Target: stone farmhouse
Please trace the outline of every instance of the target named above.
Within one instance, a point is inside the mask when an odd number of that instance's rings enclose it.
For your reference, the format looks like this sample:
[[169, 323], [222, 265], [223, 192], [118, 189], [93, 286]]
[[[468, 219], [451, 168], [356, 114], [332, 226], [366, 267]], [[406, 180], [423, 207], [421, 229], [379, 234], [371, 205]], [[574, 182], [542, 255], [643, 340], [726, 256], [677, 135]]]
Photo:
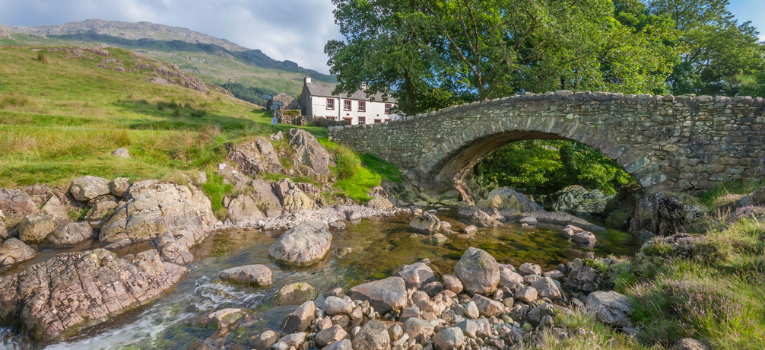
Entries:
[[289, 94], [285, 92], [277, 95], [273, 97], [273, 99], [267, 102], [266, 109], [270, 109], [271, 101], [277, 101], [283, 103], [281, 109], [286, 110], [290, 110], [299, 109], [299, 102], [296, 98]]
[[392, 113], [397, 101], [391, 96], [384, 100], [382, 94], [368, 95], [362, 91], [358, 91], [350, 95], [337, 95], [333, 94], [336, 84], [321, 82], [313, 82], [310, 76], [306, 75], [300, 99], [301, 114], [311, 120], [318, 118], [324, 118], [335, 121], [348, 121], [352, 125], [358, 125], [380, 123], [397, 119], [398, 115]]

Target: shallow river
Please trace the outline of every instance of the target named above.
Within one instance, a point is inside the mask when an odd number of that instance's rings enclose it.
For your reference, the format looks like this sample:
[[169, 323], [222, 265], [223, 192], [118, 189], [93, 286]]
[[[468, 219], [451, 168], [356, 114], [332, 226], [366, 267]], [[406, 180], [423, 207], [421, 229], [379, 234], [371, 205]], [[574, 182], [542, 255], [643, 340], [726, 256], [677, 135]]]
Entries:
[[[64, 343], [50, 345], [45, 349], [182, 349], [198, 340], [203, 340], [213, 334], [213, 330], [198, 324], [206, 315], [218, 309], [233, 307], [253, 310], [253, 320], [241, 337], [230, 340], [231, 344], [245, 344], [248, 338], [265, 329], [277, 329], [284, 316], [293, 310], [294, 306], [274, 307], [271, 300], [280, 287], [293, 282], [307, 282], [322, 292], [338, 287], [349, 287], [364, 281], [387, 277], [399, 266], [427, 258], [431, 260], [433, 269], [438, 273], [450, 273], [454, 265], [468, 246], [479, 247], [489, 252], [501, 263], [510, 263], [516, 266], [524, 262], [538, 263], [546, 270], [553, 269], [558, 264], [573, 260], [577, 253], [571, 250], [591, 251], [598, 255], [632, 255], [638, 250], [640, 242], [628, 234], [615, 231], [594, 232], [599, 241], [594, 248], [588, 248], [570, 243], [559, 235], [560, 227], [539, 225], [535, 228], [523, 228], [514, 224], [493, 228], [482, 228], [472, 239], [466, 240], [451, 235], [448, 242], [439, 246], [432, 244], [426, 235], [415, 234], [407, 229], [410, 217], [401, 216], [392, 218], [375, 218], [349, 224], [346, 230], [333, 233], [332, 252], [338, 252], [341, 248], [350, 247], [352, 252], [342, 257], [334, 253], [318, 265], [300, 269], [292, 269], [279, 266], [270, 261], [267, 254], [268, 249], [281, 232], [268, 232], [235, 230], [225, 231], [211, 237], [193, 251], [197, 262], [190, 265], [188, 276], [173, 291], [151, 304], [138, 309], [109, 322], [90, 329]], [[255, 288], [223, 284], [215, 281], [216, 274], [223, 269], [248, 264], [264, 264], [272, 270], [274, 285], [264, 288]], [[464, 227], [454, 218], [454, 213], [438, 214], [452, 223], [454, 228]], [[4, 348], [13, 349], [15, 344], [7, 341]]]

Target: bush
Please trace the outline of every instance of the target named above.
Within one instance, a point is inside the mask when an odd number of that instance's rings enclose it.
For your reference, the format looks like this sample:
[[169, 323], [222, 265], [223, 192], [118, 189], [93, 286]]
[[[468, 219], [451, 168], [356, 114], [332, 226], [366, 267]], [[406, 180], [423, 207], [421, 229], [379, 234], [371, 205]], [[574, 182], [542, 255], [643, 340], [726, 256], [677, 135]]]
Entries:
[[50, 62], [48, 56], [41, 52], [37, 54], [37, 60], [42, 63], [47, 64]]

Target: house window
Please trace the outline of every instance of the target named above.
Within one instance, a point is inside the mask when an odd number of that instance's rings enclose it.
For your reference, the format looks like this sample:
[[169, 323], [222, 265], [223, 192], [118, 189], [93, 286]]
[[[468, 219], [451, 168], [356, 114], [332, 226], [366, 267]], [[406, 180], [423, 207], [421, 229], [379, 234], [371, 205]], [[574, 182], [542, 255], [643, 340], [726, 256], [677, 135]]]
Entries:
[[329, 120], [334, 121], [336, 120], [334, 116], [327, 116], [326, 119]]
[[358, 124], [361, 125], [366, 124], [366, 118], [364, 117], [359, 117], [358, 120]]
[[375, 124], [380, 123], [383, 121], [380, 119], [376, 119], [374, 120]]
[[351, 111], [352, 107], [352, 104], [350, 100], [345, 100], [344, 103], [344, 110], [347, 111]]
[[326, 106], [327, 104], [327, 110], [334, 110], [334, 104], [335, 100], [333, 99], [327, 99]]
[[367, 111], [365, 109], [365, 102], [361, 101], [359, 101], [358, 103], [359, 107], [358, 110], [359, 112], [363, 112]]
[[390, 114], [392, 106], [392, 104], [385, 104], [385, 114]]

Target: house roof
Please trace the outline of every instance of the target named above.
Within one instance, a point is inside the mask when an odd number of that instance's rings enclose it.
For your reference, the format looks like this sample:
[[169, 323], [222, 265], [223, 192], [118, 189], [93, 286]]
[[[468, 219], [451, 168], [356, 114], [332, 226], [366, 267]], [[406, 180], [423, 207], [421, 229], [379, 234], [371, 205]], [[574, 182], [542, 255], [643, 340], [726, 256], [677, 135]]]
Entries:
[[357, 91], [350, 95], [346, 94], [332, 94], [337, 85], [331, 83], [319, 82], [315, 80], [308, 84], [304, 84], [308, 87], [311, 96], [329, 97], [358, 100], [380, 102], [397, 102], [397, 99], [389, 95], [385, 100], [382, 95], [384, 94], [380, 93], [369, 95], [361, 91]]
[[299, 102], [296, 98], [289, 94], [285, 92], [272, 97], [274, 101], [277, 101], [282, 102], [283, 106], [282, 109], [288, 110], [297, 109], [299, 108]]

